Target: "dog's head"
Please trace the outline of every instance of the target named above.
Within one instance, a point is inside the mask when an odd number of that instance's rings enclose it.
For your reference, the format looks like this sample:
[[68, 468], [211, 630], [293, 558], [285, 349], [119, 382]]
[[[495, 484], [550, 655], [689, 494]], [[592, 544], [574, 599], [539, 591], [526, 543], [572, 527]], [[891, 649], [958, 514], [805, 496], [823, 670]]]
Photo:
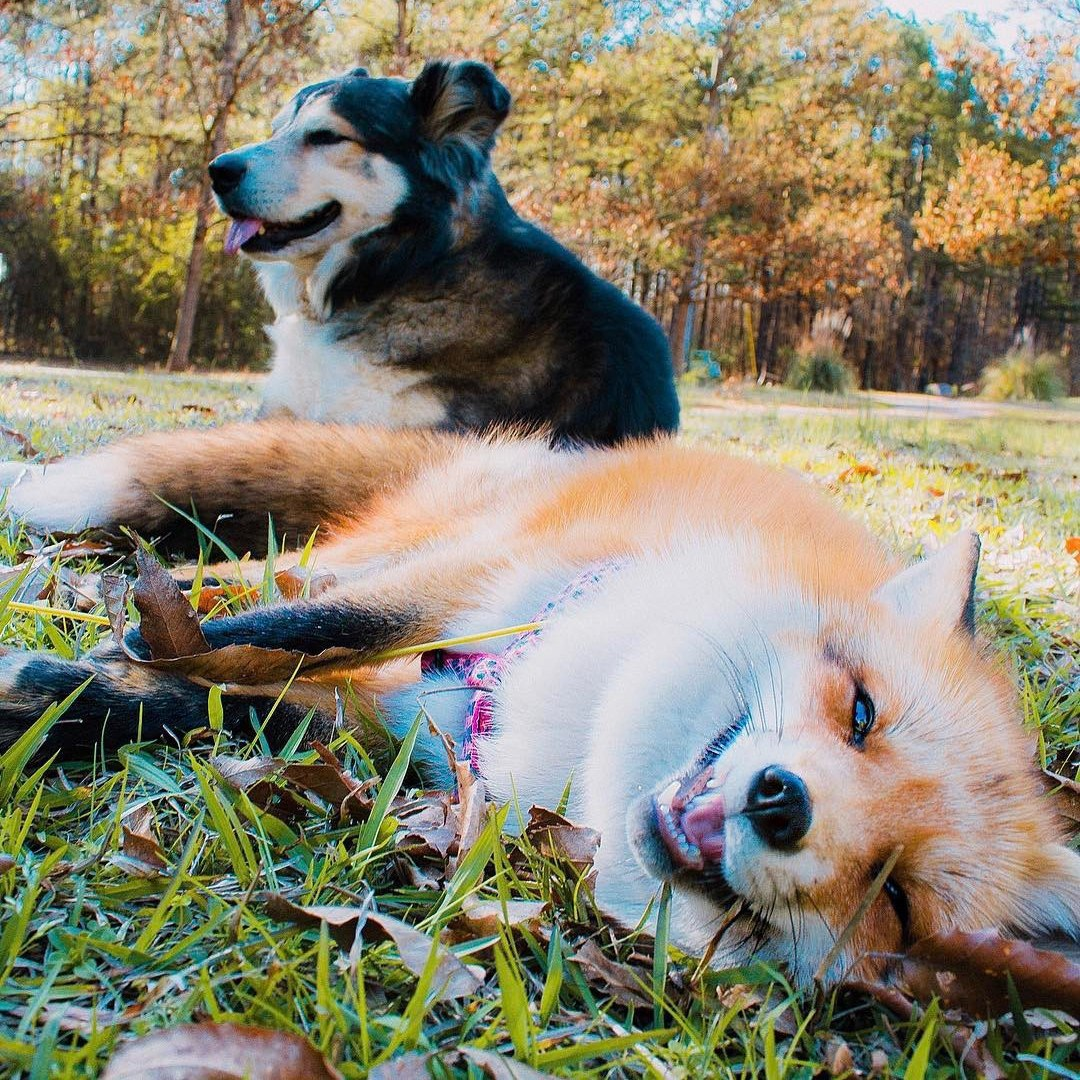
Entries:
[[208, 166], [218, 206], [233, 219], [226, 242], [228, 251], [240, 250], [258, 260], [315, 261], [335, 245], [385, 226], [408, 200], [453, 202], [487, 172], [495, 133], [509, 111], [510, 95], [488, 68], [477, 62], [429, 62], [414, 81], [369, 77], [363, 69], [303, 88], [273, 121], [271, 138], [221, 155]]
[[911, 941], [945, 929], [1065, 932], [1080, 938], [1080, 857], [1058, 842], [1022, 730], [1012, 684], [975, 635], [972, 624], [972, 582], [979, 545], [968, 534], [862, 597], [815, 587], [801, 598], [755, 577], [755, 557], [723, 552], [746, 567], [737, 584], [712, 597], [684, 565], [656, 585], [649, 614], [654, 624], [601, 705], [597, 744], [590, 755], [587, 818], [603, 830], [598, 895], [614, 912], [631, 916], [663, 880], [672, 884], [672, 934], [684, 947], [701, 953], [713, 943], [722, 962], [737, 964], [758, 957], [785, 965], [800, 983], [850, 974], [879, 975]]

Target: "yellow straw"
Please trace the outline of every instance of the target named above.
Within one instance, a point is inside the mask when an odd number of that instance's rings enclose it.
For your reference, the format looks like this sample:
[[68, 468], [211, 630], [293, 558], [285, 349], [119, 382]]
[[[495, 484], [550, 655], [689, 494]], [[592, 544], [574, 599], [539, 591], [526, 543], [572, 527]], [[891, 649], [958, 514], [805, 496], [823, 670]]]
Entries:
[[4, 606], [10, 610], [30, 614], [51, 616], [92, 623], [97, 625], [108, 626], [110, 622], [106, 616], [92, 614], [74, 610], [60, 609], [34, 604], [15, 601], [8, 601]]
[[499, 629], [446, 639], [384, 651], [371, 657], [369, 662], [380, 662], [386, 660], [420, 654], [429, 651], [479, 642], [510, 635], [529, 632], [538, 629], [542, 624], [537, 621]]

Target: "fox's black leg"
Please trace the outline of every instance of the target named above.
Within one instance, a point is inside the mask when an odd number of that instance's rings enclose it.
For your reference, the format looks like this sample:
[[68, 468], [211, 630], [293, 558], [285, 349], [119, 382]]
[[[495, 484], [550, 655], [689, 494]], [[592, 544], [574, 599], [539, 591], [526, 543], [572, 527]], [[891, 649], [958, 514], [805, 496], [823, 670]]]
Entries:
[[340, 599], [298, 600], [250, 610], [231, 617], [210, 620], [203, 625], [203, 630], [212, 648], [230, 644], [245, 644], [315, 653], [331, 647], [343, 647], [371, 654], [408, 642], [417, 629], [426, 625], [425, 612], [418, 607], [393, 610], [376, 609], [365, 603]]
[[[86, 680], [91, 679], [49, 735], [40, 752], [46, 756], [58, 750], [65, 759], [87, 756], [99, 745], [111, 750], [134, 740], [153, 740], [177, 736], [206, 725], [208, 688], [185, 678], [135, 664], [113, 649], [97, 652], [80, 661], [68, 661], [45, 653], [11, 652], [0, 655], [0, 751], [13, 743], [52, 703], [64, 700]], [[270, 713], [276, 699], [272, 694], [226, 694], [222, 698], [224, 727], [240, 734], [252, 732], [252, 710], [258, 723]], [[306, 707], [284, 700], [279, 703], [264, 731], [271, 745], [282, 745], [310, 710]]]

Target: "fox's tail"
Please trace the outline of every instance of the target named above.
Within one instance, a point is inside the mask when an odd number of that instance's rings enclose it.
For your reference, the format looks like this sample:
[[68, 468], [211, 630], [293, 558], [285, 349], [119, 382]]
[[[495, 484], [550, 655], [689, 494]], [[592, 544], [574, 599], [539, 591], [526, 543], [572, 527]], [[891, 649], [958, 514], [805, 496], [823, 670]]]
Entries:
[[7, 507], [12, 513], [50, 531], [78, 532], [90, 526], [113, 530], [125, 525], [148, 537], [165, 537], [172, 551], [197, 551], [200, 531], [183, 517], [189, 514], [237, 553], [266, 550], [269, 514], [278, 535], [302, 543], [317, 527], [342, 516], [362, 514], [366, 500], [407, 480], [423, 468], [450, 456], [458, 440], [454, 435], [421, 430], [397, 431], [275, 420], [194, 431], [173, 431], [128, 439], [94, 453], [45, 466], [0, 463], [0, 489], [8, 488]]

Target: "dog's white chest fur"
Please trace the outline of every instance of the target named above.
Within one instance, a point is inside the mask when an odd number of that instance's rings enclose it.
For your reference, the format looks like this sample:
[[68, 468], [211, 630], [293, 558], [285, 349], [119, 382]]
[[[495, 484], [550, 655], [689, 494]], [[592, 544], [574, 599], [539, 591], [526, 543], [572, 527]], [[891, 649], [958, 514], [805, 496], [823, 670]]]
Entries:
[[264, 412], [287, 411], [310, 420], [348, 422], [392, 427], [435, 426], [445, 419], [445, 408], [437, 396], [420, 385], [422, 377], [368, 357], [350, 338], [338, 338], [339, 328], [296, 312], [280, 316], [267, 330], [274, 346], [273, 367], [263, 387]]

